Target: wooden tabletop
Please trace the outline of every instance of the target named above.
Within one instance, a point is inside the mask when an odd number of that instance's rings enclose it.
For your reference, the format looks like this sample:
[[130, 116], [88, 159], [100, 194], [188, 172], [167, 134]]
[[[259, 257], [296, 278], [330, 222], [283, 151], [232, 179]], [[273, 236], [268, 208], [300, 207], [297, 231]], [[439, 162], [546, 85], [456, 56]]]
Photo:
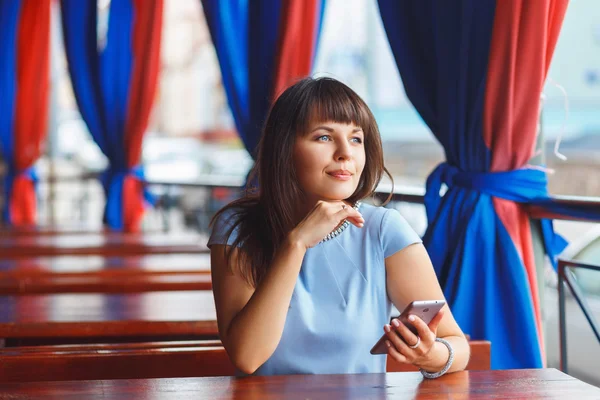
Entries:
[[98, 255], [84, 256], [63, 256], [8, 259], [0, 260], [0, 274], [5, 272], [29, 274], [42, 273], [79, 273], [123, 270], [161, 272], [184, 271], [210, 271], [210, 254], [206, 253], [189, 254], [156, 254], [106, 257]]
[[212, 290], [210, 274], [210, 254], [169, 254], [167, 255], [155, 255], [120, 257], [82, 256], [71, 256], [36, 258], [25, 258], [0, 261], [0, 295], [57, 293], [124, 293], [179, 290]]
[[71, 255], [91, 255], [116, 256], [150, 254], [185, 253], [207, 253], [206, 238], [196, 235], [149, 234], [142, 235], [116, 234], [100, 234], [83, 235], [70, 234], [51, 236], [20, 236], [0, 237], [0, 258], [14, 258]]
[[287, 399], [335, 400], [342, 399], [465, 399], [516, 398], [539, 399], [600, 399], [600, 389], [585, 383], [554, 369], [538, 369], [534, 370], [475, 371], [450, 374], [438, 379], [426, 380], [417, 372], [345, 375], [301, 375], [237, 378], [224, 377], [216, 378], [185, 378], [122, 380], [10, 383], [0, 384], [0, 393], [9, 398], [21, 398], [27, 396], [38, 396], [47, 399], [119, 399], [142, 398], [165, 399], [239, 399], [252, 400]]
[[[103, 233], [106, 234], [121, 234], [117, 231], [113, 231], [106, 227], [81, 224], [74, 225], [64, 225], [42, 226], [14, 226], [0, 225], [0, 236], [36, 236], [51, 235], [74, 234], [84, 234], [82, 235]], [[133, 233], [128, 233], [131, 235], [143, 235], [149, 233], [158, 233], [161, 231], [155, 230], [151, 232], [146, 231]]]
[[188, 271], [152, 272], [125, 270], [116, 270], [84, 273], [52, 273], [28, 275], [20, 274], [0, 273], [0, 295], [19, 295], [69, 293], [133, 293], [163, 291], [202, 290], [212, 290], [212, 281], [210, 273], [206, 271]]
[[215, 338], [218, 334], [213, 296], [212, 291], [177, 291], [175, 292], [155, 292], [128, 294], [64, 294], [0, 296], [0, 338], [6, 338], [6, 345], [16, 345], [54, 343], [80, 343], [84, 338], [99, 343], [114, 338], [121, 340], [183, 340], [207, 338]]

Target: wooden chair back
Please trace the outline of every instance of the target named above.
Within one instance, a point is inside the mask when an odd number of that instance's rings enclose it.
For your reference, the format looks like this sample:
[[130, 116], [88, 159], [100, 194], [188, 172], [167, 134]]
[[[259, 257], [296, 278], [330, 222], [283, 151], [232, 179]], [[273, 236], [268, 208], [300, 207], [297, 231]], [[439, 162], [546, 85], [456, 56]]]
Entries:
[[[489, 341], [479, 340], [473, 340], [469, 342], [471, 349], [471, 356], [468, 364], [466, 368], [468, 370], [491, 370], [491, 344]], [[388, 356], [386, 368], [387, 372], [399, 372], [418, 371], [418, 368], [405, 364], [400, 364], [390, 357]]]
[[[0, 382], [60, 381], [67, 380], [132, 379], [217, 376], [231, 376], [236, 372], [219, 340], [208, 341], [155, 342], [141, 343], [46, 346], [36, 346], [0, 349]], [[471, 341], [471, 358], [467, 370], [490, 370], [490, 343], [486, 341]], [[417, 369], [409, 366], [397, 364], [388, 358], [387, 372], [412, 371]]]

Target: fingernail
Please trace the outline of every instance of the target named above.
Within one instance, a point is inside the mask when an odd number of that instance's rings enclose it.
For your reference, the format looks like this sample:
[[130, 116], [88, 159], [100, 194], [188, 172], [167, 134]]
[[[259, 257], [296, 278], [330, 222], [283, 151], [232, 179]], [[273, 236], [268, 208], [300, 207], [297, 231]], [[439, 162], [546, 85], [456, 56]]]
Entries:
[[410, 315], [408, 318], [409, 321], [413, 322], [415, 321], [415, 317], [414, 315]]
[[384, 331], [388, 333], [391, 331], [391, 327], [390, 326], [386, 324], [385, 326], [384, 324]]
[[395, 327], [399, 327], [400, 325], [399, 321], [396, 319], [395, 318], [392, 322], [392, 323]]
[[386, 342], [385, 342], [387, 347], [389, 347], [387, 348], [391, 347], [391, 345], [390, 341], [386, 340]]

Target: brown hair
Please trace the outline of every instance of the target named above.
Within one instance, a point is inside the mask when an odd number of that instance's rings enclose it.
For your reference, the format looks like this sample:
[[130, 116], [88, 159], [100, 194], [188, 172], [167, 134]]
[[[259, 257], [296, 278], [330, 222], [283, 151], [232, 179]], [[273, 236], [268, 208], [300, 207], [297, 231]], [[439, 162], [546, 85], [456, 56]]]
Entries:
[[[381, 138], [375, 119], [365, 102], [348, 86], [332, 78], [305, 78], [285, 90], [273, 105], [266, 121], [258, 147], [257, 159], [249, 178], [245, 196], [228, 204], [215, 215], [213, 222], [227, 212], [233, 220], [226, 234], [227, 239], [235, 229], [238, 235], [226, 251], [226, 260], [231, 266], [231, 250], [239, 248], [237, 271], [255, 288], [267, 271], [277, 250], [287, 235], [295, 226], [294, 214], [298, 204], [304, 198], [297, 180], [293, 163], [293, 151], [296, 137], [308, 132], [311, 122], [323, 122], [352, 123], [363, 129], [366, 162], [356, 190], [347, 200], [351, 203], [372, 196], [384, 173], [391, 177], [384, 165]], [[258, 189], [249, 185], [257, 180]]]

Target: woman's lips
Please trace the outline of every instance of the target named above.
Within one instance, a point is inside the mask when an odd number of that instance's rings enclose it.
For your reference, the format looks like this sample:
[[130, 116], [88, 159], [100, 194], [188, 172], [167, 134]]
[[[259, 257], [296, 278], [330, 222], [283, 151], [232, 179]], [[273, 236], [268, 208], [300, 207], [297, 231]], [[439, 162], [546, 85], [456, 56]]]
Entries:
[[333, 172], [331, 173], [327, 173], [329, 176], [337, 180], [343, 181], [347, 181], [351, 179], [352, 177], [352, 175], [348, 173], [337, 172]]

